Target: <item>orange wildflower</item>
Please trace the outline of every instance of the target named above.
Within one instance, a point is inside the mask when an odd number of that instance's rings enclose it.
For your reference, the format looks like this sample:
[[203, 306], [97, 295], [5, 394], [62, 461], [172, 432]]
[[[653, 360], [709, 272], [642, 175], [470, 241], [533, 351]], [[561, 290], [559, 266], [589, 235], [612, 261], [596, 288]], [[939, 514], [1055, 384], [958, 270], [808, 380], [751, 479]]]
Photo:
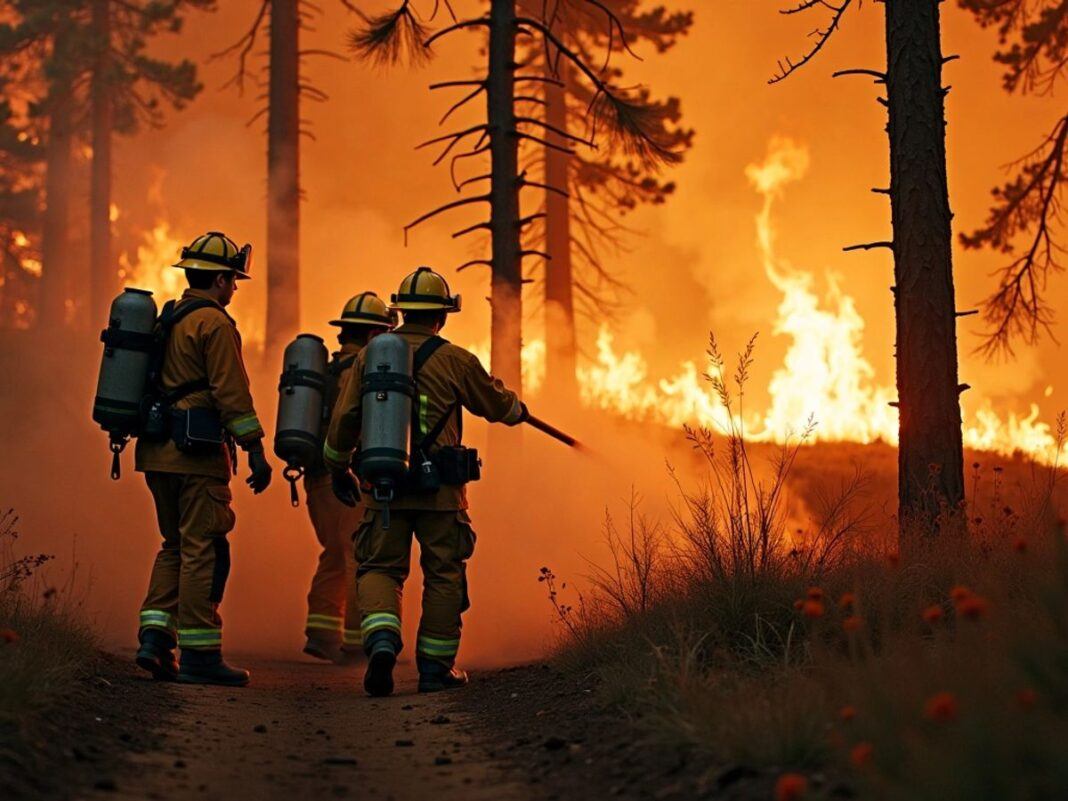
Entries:
[[20, 639], [18, 633], [11, 629], [0, 629], [0, 642], [7, 644], [15, 643]]
[[923, 620], [930, 625], [933, 625], [941, 620], [944, 616], [944, 611], [941, 605], [936, 604], [925, 608], [921, 614]]
[[976, 595], [971, 595], [958, 602], [957, 607], [957, 613], [961, 616], [972, 620], [976, 620], [984, 616], [988, 609], [989, 603], [983, 598]]
[[866, 741], [855, 744], [850, 751], [849, 757], [851, 764], [858, 768], [866, 767], [871, 761], [873, 756], [873, 747], [871, 743]]
[[775, 801], [798, 801], [803, 798], [808, 788], [808, 781], [806, 777], [800, 774], [792, 773], [787, 773], [780, 776], [776, 782], [774, 790], [774, 795]]
[[839, 607], [844, 610], [853, 607], [856, 601], [855, 594], [851, 592], [846, 592], [839, 598]]
[[928, 698], [924, 705], [923, 715], [930, 720], [937, 722], [947, 722], [955, 720], [958, 714], [958, 703], [955, 695], [951, 692], [943, 691]]
[[795, 600], [793, 605], [795, 609], [799, 611], [802, 609], [805, 602], [804, 599], [799, 599]]
[[1024, 710], [1028, 710], [1034, 707], [1037, 702], [1037, 693], [1029, 687], [1018, 690], [1014, 695], [1014, 699], [1019, 706]]
[[972, 595], [972, 591], [968, 588], [962, 585], [956, 585], [950, 591], [949, 596], [955, 603], [959, 603], [968, 597]]
[[824, 594], [823, 590], [816, 586], [807, 588], [806, 596], [809, 600], [822, 601]]
[[864, 623], [863, 618], [855, 614], [847, 617], [842, 621], [842, 629], [848, 633], [854, 633], [858, 631], [862, 628]]
[[839, 711], [839, 717], [842, 721], [847, 722], [851, 721], [855, 718], [857, 713], [855, 707], [851, 705], [845, 705]]
[[802, 613], [806, 618], [814, 619], [822, 617], [825, 612], [824, 604], [819, 600], [805, 600], [802, 606]]

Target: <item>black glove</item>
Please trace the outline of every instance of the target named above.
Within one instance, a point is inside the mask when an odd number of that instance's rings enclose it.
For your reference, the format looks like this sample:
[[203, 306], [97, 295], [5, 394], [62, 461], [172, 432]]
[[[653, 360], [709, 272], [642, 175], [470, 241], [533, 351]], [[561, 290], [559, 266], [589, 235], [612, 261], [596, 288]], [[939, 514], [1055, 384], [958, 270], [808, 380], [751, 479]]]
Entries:
[[248, 462], [251, 473], [246, 481], [255, 494], [260, 494], [270, 485], [272, 476], [272, 469], [265, 456], [263, 447], [248, 452]]
[[332, 490], [339, 501], [345, 505], [351, 507], [355, 507], [360, 497], [359, 488], [355, 478], [349, 470], [336, 470], [331, 473], [332, 481]]
[[525, 422], [529, 419], [530, 415], [527, 405], [524, 402], [520, 402], [521, 410], [520, 416], [513, 422], [506, 424], [512, 427], [518, 426]]

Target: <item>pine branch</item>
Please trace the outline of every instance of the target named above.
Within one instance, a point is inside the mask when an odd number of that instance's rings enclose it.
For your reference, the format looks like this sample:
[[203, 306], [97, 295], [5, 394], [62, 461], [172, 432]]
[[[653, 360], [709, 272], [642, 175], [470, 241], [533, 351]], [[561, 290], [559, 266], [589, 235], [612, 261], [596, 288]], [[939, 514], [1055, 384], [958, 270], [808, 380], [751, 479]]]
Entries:
[[357, 58], [370, 61], [378, 67], [395, 66], [405, 60], [411, 66], [422, 66], [431, 59], [430, 43], [427, 39], [428, 29], [417, 17], [411, 5], [411, 0], [404, 0], [397, 9], [369, 17], [358, 9], [351, 9], [363, 19], [363, 25], [350, 31], [348, 38], [348, 48]]
[[779, 12], [788, 15], [798, 14], [819, 6], [829, 9], [833, 13], [826, 28], [818, 28], [810, 35], [815, 38], [815, 44], [796, 63], [788, 56], [777, 62], [777, 72], [768, 80], [768, 84], [775, 84], [781, 82], [811, 61], [824, 47], [838, 28], [843, 16], [854, 0], [841, 0], [841, 4], [836, 6], [824, 0], [804, 0], [796, 6]]

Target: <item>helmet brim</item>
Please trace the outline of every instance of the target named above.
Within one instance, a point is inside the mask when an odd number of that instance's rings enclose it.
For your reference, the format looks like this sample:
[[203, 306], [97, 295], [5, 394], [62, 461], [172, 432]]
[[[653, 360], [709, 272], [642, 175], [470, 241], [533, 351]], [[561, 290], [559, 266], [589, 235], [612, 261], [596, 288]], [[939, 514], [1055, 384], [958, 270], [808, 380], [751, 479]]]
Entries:
[[181, 259], [178, 263], [170, 265], [179, 269], [195, 270], [213, 272], [232, 272], [238, 280], [246, 280], [252, 278], [248, 274], [229, 268], [223, 267], [217, 263], [199, 260], [194, 258]]
[[390, 308], [399, 311], [443, 311], [447, 313], [454, 313], [460, 311], [454, 306], [428, 302], [419, 302], [414, 301], [410, 302], [403, 302], [391, 304]]
[[329, 321], [329, 325], [340, 327], [348, 327], [352, 326], [359, 327], [376, 327], [389, 328], [393, 325], [392, 321], [387, 321], [378, 319], [360, 318], [340, 318]]

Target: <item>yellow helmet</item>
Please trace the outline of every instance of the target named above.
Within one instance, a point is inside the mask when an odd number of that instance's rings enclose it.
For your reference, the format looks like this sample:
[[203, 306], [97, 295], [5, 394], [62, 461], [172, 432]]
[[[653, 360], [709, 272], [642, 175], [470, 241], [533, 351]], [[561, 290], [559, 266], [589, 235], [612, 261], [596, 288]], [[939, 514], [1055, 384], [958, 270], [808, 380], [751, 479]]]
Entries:
[[396, 322], [396, 314], [373, 292], [368, 291], [355, 296], [346, 303], [339, 317], [330, 321], [330, 325], [342, 327], [353, 326], [393, 327]]
[[439, 274], [424, 265], [404, 278], [397, 292], [391, 296], [391, 308], [400, 311], [441, 310], [451, 313], [461, 311], [461, 295], [451, 295], [447, 281]]
[[248, 279], [251, 266], [251, 244], [246, 244], [239, 249], [234, 241], [221, 232], [211, 231], [197, 238], [188, 246], [182, 248], [180, 261], [172, 266], [183, 269], [214, 271], [233, 271], [238, 279]]

